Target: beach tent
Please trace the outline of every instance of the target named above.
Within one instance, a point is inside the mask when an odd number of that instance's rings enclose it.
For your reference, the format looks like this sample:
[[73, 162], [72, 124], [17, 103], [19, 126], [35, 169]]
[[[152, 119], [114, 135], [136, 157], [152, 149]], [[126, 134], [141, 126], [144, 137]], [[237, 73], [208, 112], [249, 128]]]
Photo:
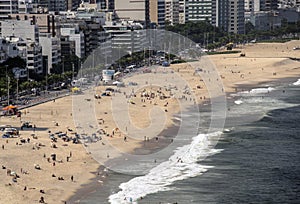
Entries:
[[113, 84], [114, 85], [116, 85], [122, 82], [117, 81], [114, 81]]
[[124, 83], [119, 81], [114, 81], [113, 84], [114, 85], [118, 86], [116, 87], [120, 87], [124, 86]]
[[115, 73], [114, 76], [116, 78], [120, 76], [121, 74], [122, 76], [122, 73], [118, 71], [118, 72]]
[[7, 110], [5, 111], [9, 110], [17, 108], [18, 107], [13, 105], [9, 105], [3, 108], [1, 109], [3, 110]]

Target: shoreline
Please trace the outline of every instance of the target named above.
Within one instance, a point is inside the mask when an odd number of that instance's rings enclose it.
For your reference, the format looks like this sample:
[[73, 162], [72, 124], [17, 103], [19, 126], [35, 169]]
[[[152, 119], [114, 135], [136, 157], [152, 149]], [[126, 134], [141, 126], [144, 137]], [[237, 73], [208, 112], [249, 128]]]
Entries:
[[[75, 145], [58, 140], [58, 148], [54, 149], [47, 145], [50, 142], [47, 130], [51, 130], [54, 133], [58, 131], [67, 132], [68, 135], [74, 135], [69, 129], [76, 130], [72, 113], [72, 95], [58, 99], [55, 103], [50, 101], [24, 110], [29, 112], [21, 118], [33, 122], [39, 128], [45, 128], [35, 132], [39, 140], [17, 146], [12, 144], [20, 139], [10, 141], [7, 146], [4, 139], [0, 140], [1, 144], [5, 144], [5, 149], [2, 155], [1, 163], [19, 172], [22, 167], [29, 170], [29, 176], [21, 175], [20, 182], [10, 188], [6, 186], [0, 187], [4, 189], [1, 195], [10, 199], [14, 203], [26, 203], [28, 200], [35, 201], [42, 195], [34, 190], [26, 191], [20, 189], [26, 182], [38, 189], [46, 189], [45, 200], [48, 203], [58, 203], [56, 196], [68, 203], [73, 203], [76, 199], [89, 194], [97, 187], [102, 188], [108, 182], [107, 173], [104, 166], [100, 165], [87, 151], [81, 143]], [[265, 62], [257, 60], [253, 57], [241, 58], [234, 54], [229, 57], [236, 59], [236, 62], [228, 61], [227, 55], [213, 56], [211, 61], [215, 62], [219, 75], [224, 76], [224, 81], [222, 80], [225, 90], [227, 101], [229, 100], [230, 94], [235, 93], [235, 90], [256, 88], [268, 83], [276, 83], [276, 81], [286, 81], [300, 78], [292, 75], [299, 74], [300, 63], [287, 60], [285, 56], [271, 60], [270, 58]], [[157, 145], [155, 138], [151, 138], [146, 150], [143, 145], [147, 143], [142, 139], [138, 140], [130, 139], [129, 143], [123, 143], [123, 132], [120, 136], [108, 137], [104, 137], [103, 142], [108, 142], [119, 147], [125, 151], [137, 154], [145, 154], [163, 147], [172, 141], [172, 135], [176, 133], [176, 127], [177, 121], [174, 121], [174, 111], [177, 110], [175, 104], [174, 107], [170, 107], [171, 120], [166, 127], [160, 134], [164, 139], [163, 145]], [[177, 73], [191, 83], [193, 87], [203, 82], [195, 81], [191, 75], [194, 71], [185, 64], [180, 64], [173, 67], [174, 71], [178, 66], [182, 71]], [[44, 151], [48, 157], [51, 152], [57, 153], [58, 157], [63, 160], [63, 163], [52, 167], [52, 163], [47, 162], [43, 158]], [[108, 97], [98, 101], [98, 107], [106, 106], [97, 112], [97, 117], [101, 117], [106, 107], [110, 107], [112, 98]], [[105, 118], [105, 123], [101, 124], [109, 134], [114, 126], [113, 119], [108, 113]], [[202, 96], [207, 96], [205, 89], [196, 90], [200, 92], [194, 97], [200, 97], [198, 106], [201, 108], [203, 102], [208, 103], [210, 98], [202, 99]], [[19, 118], [10, 117], [3, 119], [0, 121], [20, 125]], [[62, 175], [69, 181], [58, 182], [50, 177], [53, 172], [57, 175]], [[32, 151], [31, 149], [33, 142], [37, 142], [43, 145], [39, 151]], [[22, 132], [22, 138], [31, 137], [34, 131], [31, 130]], [[76, 156], [71, 158], [71, 162], [66, 162], [65, 158], [71, 150]], [[11, 182], [2, 170], [0, 176], [4, 183]], [[38, 172], [33, 170], [33, 164], [39, 163], [42, 167], [42, 171]], [[143, 127], [148, 124], [147, 120], [141, 121], [137, 118], [133, 118]], [[74, 174], [75, 182], [71, 183], [69, 177]], [[110, 159], [118, 158], [118, 155], [110, 155]], [[148, 110], [149, 106], [147, 102], [147, 109], [143, 109], [138, 106], [140, 110]], [[104, 154], [106, 159], [106, 150], [102, 150]], [[290, 66], [298, 67], [290, 70]], [[239, 72], [245, 75], [243, 79]], [[34, 177], [30, 175], [34, 171]], [[255, 63], [251, 66], [250, 61]], [[13, 194], [19, 195], [14, 198]], [[257, 54], [255, 48], [253, 53]], [[278, 75], [271, 75], [275, 72]], [[58, 127], [54, 124], [58, 122]], [[259, 68], [264, 65], [263, 69]], [[34, 183], [30, 179], [34, 179]], [[265, 53], [264, 49], [261, 50]]]
[[[107, 178], [101, 183], [98, 182], [98, 176], [99, 175], [95, 174], [95, 177], [91, 179], [91, 182], [82, 186], [82, 188], [78, 189], [75, 194], [74, 194], [68, 199], [68, 203], [76, 203], [76, 201], [80, 200], [80, 198], [86, 197], [90, 194], [94, 192], [96, 188], [100, 190], [104, 188], [107, 183], [108, 178]], [[287, 82], [292, 83], [299, 79], [300, 77], [299, 75], [299, 77], [295, 77], [279, 78], [275, 80], [271, 81], [260, 82], [256, 84], [252, 84], [240, 85], [238, 88], [238, 92], [241, 91], [249, 91], [253, 89], [264, 87], [267, 87], [266, 84], [270, 83], [279, 85], [280, 84], [289, 83]], [[160, 135], [172, 135], [172, 133], [177, 133], [178, 129], [178, 126], [171, 126], [161, 132]], [[133, 154], [140, 154], [145, 152], [145, 150], [143, 146], [144, 142], [140, 142], [141, 146], [134, 149]], [[101, 175], [105, 174], [102, 170], [106, 168], [104, 167], [106, 166], [100, 165], [98, 169], [103, 174], [99, 174]], [[227, 98], [232, 94], [238, 93], [236, 92], [229, 92], [225, 94]], [[154, 150], [148, 150], [148, 154], [155, 152], [155, 148]], [[231, 100], [233, 103], [232, 97], [231, 99], [227, 99], [227, 100]], [[199, 104], [199, 106], [203, 106], [203, 104]], [[137, 176], [131, 176], [133, 178]]]
[[[109, 173], [105, 173], [108, 171], [112, 171], [111, 170], [107, 170], [106, 167], [101, 164], [98, 168], [98, 173], [94, 173], [94, 178], [90, 179], [90, 182], [82, 185], [82, 188], [77, 189], [76, 193], [75, 193], [67, 199], [67, 203], [77, 203], [79, 202], [81, 198], [88, 197], [88, 195], [95, 191], [95, 188], [99, 189], [103, 189], [105, 184], [108, 182]], [[150, 154], [156, 152], [157, 148], [145, 150], [144, 145], [146, 143], [148, 143], [148, 141], [141, 141], [139, 147], [137, 147], [133, 150], [133, 154]], [[162, 131], [159, 135], [167, 135], [167, 137], [172, 137], [173, 133], [177, 133], [178, 129], [178, 126], [170, 126]], [[105, 179], [102, 181], [104, 182], [99, 182], [99, 178], [103, 178], [104, 175]], [[156, 145], [155, 138], [152, 138], [150, 143], [155, 142]], [[149, 146], [151, 147], [149, 148], [158, 147], [153, 144]], [[128, 176], [132, 178], [136, 176], [132, 176], [128, 175]], [[168, 143], [163, 143], [166, 144], [170, 144]], [[114, 159], [116, 158], [111, 158]]]
[[[246, 81], [246, 83], [232, 84], [229, 89], [230, 90], [226, 90], [226, 94], [227, 100], [231, 100], [233, 99], [228, 99], [228, 97], [232, 97], [230, 95], [243, 90], [248, 90], [248, 91], [255, 88], [259, 88], [264, 85], [269, 83], [274, 84], [288, 82], [293, 82], [300, 78], [300, 75], [299, 77], [293, 76], [282, 76], [276, 75], [278, 76], [269, 76], [265, 78], [267, 79], [260, 79], [260, 81], [255, 81], [251, 80], [251, 83], [250, 83]], [[80, 197], [80, 195], [85, 195], [83, 194], [87, 193], [86, 189], [79, 189], [76, 194], [75, 194], [68, 200], [76, 199], [76, 197]], [[285, 60], [291, 56], [280, 56], [276, 59], [281, 59]], [[143, 151], [143, 147], [141, 145], [140, 148], [135, 148], [135, 152]], [[239, 57], [231, 55], [231, 57], [238, 59], [240, 59]], [[229, 57], [226, 55], [222, 56], [218, 58], [223, 58]], [[91, 184], [90, 188], [93, 188], [93, 185]], [[169, 127], [170, 130], [173, 127]], [[249, 45], [252, 46], [257, 46], [255, 45]], [[99, 188], [103, 188], [102, 184], [101, 187]], [[249, 57], [246, 58], [251, 58], [251, 56]], [[265, 56], [261, 57], [264, 58], [264, 57]], [[252, 58], [255, 59], [255, 57]], [[165, 131], [168, 132], [168, 130]], [[169, 131], [172, 132], [172, 131], [173, 130]], [[143, 142], [140, 143], [143, 144]], [[272, 55], [271, 58], [273, 57]], [[236, 87], [236, 92], [235, 90]]]

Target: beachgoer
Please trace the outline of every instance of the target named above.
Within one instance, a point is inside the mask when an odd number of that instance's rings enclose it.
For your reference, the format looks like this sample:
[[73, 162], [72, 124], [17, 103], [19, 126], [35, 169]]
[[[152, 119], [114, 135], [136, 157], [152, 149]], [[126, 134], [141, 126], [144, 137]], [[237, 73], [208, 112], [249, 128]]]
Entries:
[[5, 146], [3, 144], [2, 147], [3, 151], [5, 148]]
[[72, 183], [73, 182], [74, 178], [72, 174], [71, 179]]
[[44, 198], [45, 197], [41, 196], [39, 202], [40, 203], [45, 203]]

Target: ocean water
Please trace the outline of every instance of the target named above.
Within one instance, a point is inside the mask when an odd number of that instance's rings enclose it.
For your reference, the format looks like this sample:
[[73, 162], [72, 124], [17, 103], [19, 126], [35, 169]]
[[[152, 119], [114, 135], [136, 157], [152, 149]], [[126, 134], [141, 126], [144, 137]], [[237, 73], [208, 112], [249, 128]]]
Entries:
[[[194, 137], [190, 144], [177, 148], [169, 160], [159, 164], [145, 175], [133, 176], [107, 171], [106, 175], [108, 179], [101, 185], [92, 187], [92, 191], [81, 194], [78, 198], [74, 197], [73, 202], [80, 199], [80, 203], [110, 203], [114, 204], [129, 203], [241, 203], [300, 203], [300, 87], [299, 80], [285, 82], [274, 82], [228, 96], [228, 115], [226, 121], [226, 132], [202, 133]], [[209, 114], [205, 114], [204, 107], [202, 126], [209, 124]], [[217, 138], [219, 140], [216, 146], [212, 145], [212, 141]], [[179, 157], [183, 162], [178, 162]]]

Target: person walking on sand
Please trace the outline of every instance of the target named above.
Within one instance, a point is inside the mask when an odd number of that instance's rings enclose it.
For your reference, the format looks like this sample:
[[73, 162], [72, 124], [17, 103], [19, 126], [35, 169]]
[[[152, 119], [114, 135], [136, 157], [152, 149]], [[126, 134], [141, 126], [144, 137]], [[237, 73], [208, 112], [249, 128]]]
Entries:
[[44, 198], [45, 197], [41, 196], [39, 202], [40, 203], [45, 203]]
[[3, 151], [5, 148], [4, 143], [2, 146]]
[[73, 174], [71, 177], [71, 180], [73, 183], [74, 179]]

